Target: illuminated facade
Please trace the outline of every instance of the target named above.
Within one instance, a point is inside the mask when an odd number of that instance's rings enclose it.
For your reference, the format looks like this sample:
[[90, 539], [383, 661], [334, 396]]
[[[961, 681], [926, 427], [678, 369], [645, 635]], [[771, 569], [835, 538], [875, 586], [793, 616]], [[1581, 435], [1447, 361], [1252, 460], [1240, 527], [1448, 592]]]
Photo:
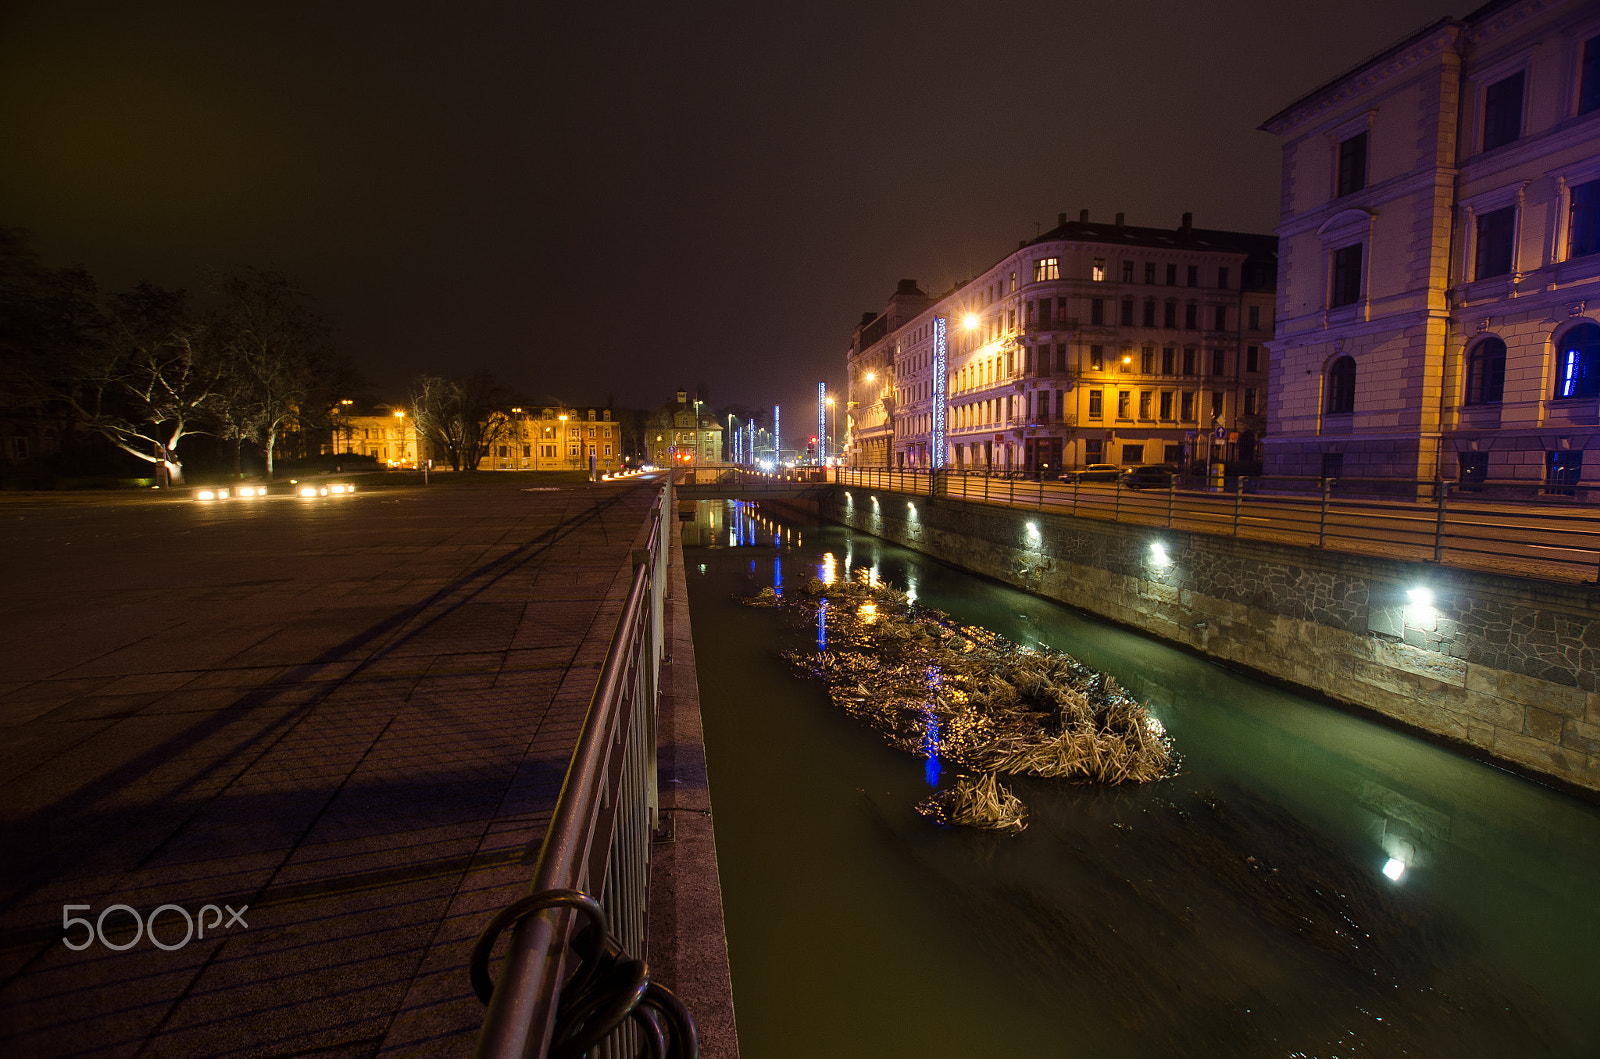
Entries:
[[1545, 481], [1555, 485], [1600, 480], [1600, 455], [1584, 466], [1585, 451], [1600, 446], [1600, 10], [1591, 2], [1494, 2], [1461, 19], [1441, 19], [1295, 102], [1261, 126], [1283, 140], [1282, 262], [1266, 470], [1286, 474]]
[[480, 470], [588, 471], [591, 455], [598, 471], [608, 473], [619, 471], [622, 465], [620, 425], [612, 420], [610, 409], [550, 406], [534, 408], [515, 407], [498, 414], [497, 438], [491, 442], [479, 466]]
[[717, 464], [723, 462], [723, 424], [706, 411], [702, 402], [689, 400], [687, 391], [679, 389], [676, 394], [675, 400], [654, 412], [647, 421], [646, 437], [649, 462], [659, 467], [672, 465]]
[[400, 469], [416, 469], [419, 447], [414, 419], [401, 407], [383, 404], [362, 408], [347, 400], [334, 407], [331, 416], [330, 442], [323, 450], [329, 454], [346, 453], [372, 457], [381, 466]]
[[[929, 467], [939, 461], [953, 468], [1050, 476], [1090, 463], [1144, 464], [1256, 459], [1264, 426], [1269, 341], [1273, 324], [1276, 239], [1272, 236], [1194, 228], [1187, 213], [1175, 230], [1090, 221], [1085, 211], [1009, 254], [976, 278], [934, 299], [903, 280], [884, 314], [865, 314], [849, 350], [850, 460], [857, 466]], [[944, 371], [938, 370], [943, 332]]]

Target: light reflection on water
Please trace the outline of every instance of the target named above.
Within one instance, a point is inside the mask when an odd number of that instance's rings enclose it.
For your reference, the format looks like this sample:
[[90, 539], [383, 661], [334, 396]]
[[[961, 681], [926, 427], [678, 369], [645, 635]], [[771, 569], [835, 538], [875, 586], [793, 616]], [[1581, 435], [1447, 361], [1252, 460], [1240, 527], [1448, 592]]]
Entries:
[[[1582, 1055], [1600, 1030], [1594, 995], [1600, 937], [1591, 889], [1600, 872], [1600, 811], [1420, 741], [872, 539], [833, 528], [807, 531], [811, 547], [778, 552], [770, 568], [775, 588], [786, 560], [830, 583], [858, 571], [916, 590], [921, 602], [1014, 639], [1057, 647], [1115, 675], [1171, 731], [1186, 772], [1159, 785], [1105, 790], [1023, 781], [1033, 827], [1017, 839], [940, 829], [909, 810], [929, 786], [952, 779], [937, 763], [893, 752], [829, 705], [821, 685], [795, 679], [777, 651], [800, 645], [777, 612], [740, 607], [730, 597], [759, 591], [765, 565], [699, 548], [690, 555], [690, 589], [741, 1038], [746, 1056], [1132, 1055]], [[809, 642], [826, 649], [825, 619]]]

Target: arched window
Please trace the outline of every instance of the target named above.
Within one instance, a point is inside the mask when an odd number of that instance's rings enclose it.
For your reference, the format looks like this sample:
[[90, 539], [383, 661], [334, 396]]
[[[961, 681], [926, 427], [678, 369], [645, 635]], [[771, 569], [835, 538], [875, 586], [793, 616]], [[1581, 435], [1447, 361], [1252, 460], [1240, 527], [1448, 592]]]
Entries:
[[1468, 354], [1465, 403], [1470, 405], [1501, 402], [1503, 398], [1506, 350], [1505, 343], [1497, 337], [1490, 336], [1477, 343]]
[[1329, 368], [1327, 376], [1325, 412], [1329, 414], [1353, 413], [1356, 382], [1356, 363], [1350, 356], [1343, 356], [1336, 359]]
[[1557, 344], [1555, 398], [1593, 397], [1600, 393], [1600, 325], [1585, 322], [1568, 331]]

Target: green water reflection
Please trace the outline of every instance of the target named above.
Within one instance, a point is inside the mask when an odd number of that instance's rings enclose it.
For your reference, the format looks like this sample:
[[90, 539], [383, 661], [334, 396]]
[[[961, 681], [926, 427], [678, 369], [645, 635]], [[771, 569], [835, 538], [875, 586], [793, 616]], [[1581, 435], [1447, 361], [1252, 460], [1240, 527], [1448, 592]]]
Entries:
[[[1600, 874], [1600, 810], [1500, 771], [866, 536], [835, 528], [780, 526], [747, 504], [702, 503], [686, 533], [686, 556], [742, 1054], [748, 1059], [776, 1056], [1420, 1056], [1593, 1055], [1600, 1030], [1600, 921], [1593, 891]], [[1160, 784], [1107, 790], [1019, 780], [1032, 827], [1018, 838], [942, 829], [913, 812], [936, 772], [924, 761], [893, 751], [830, 705], [820, 684], [795, 676], [779, 651], [817, 645], [818, 629], [734, 601], [767, 586], [798, 592], [811, 576], [862, 569], [914, 592], [919, 602], [1022, 642], [1048, 644], [1114, 675], [1166, 725], [1185, 761], [1182, 775]], [[1382, 873], [1392, 860], [1405, 868], [1394, 882]]]

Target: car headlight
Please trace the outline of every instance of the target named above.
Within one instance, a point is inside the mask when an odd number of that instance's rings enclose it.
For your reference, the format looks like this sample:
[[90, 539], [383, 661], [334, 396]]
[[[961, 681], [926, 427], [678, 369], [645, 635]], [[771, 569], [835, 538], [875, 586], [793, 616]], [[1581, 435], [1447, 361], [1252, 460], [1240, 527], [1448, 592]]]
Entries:
[[214, 490], [204, 489], [198, 491], [196, 495], [196, 500], [203, 500], [207, 501], [217, 499]]
[[317, 491], [315, 487], [307, 486], [302, 486], [299, 491], [299, 495], [304, 498], [311, 498], [317, 496]]

